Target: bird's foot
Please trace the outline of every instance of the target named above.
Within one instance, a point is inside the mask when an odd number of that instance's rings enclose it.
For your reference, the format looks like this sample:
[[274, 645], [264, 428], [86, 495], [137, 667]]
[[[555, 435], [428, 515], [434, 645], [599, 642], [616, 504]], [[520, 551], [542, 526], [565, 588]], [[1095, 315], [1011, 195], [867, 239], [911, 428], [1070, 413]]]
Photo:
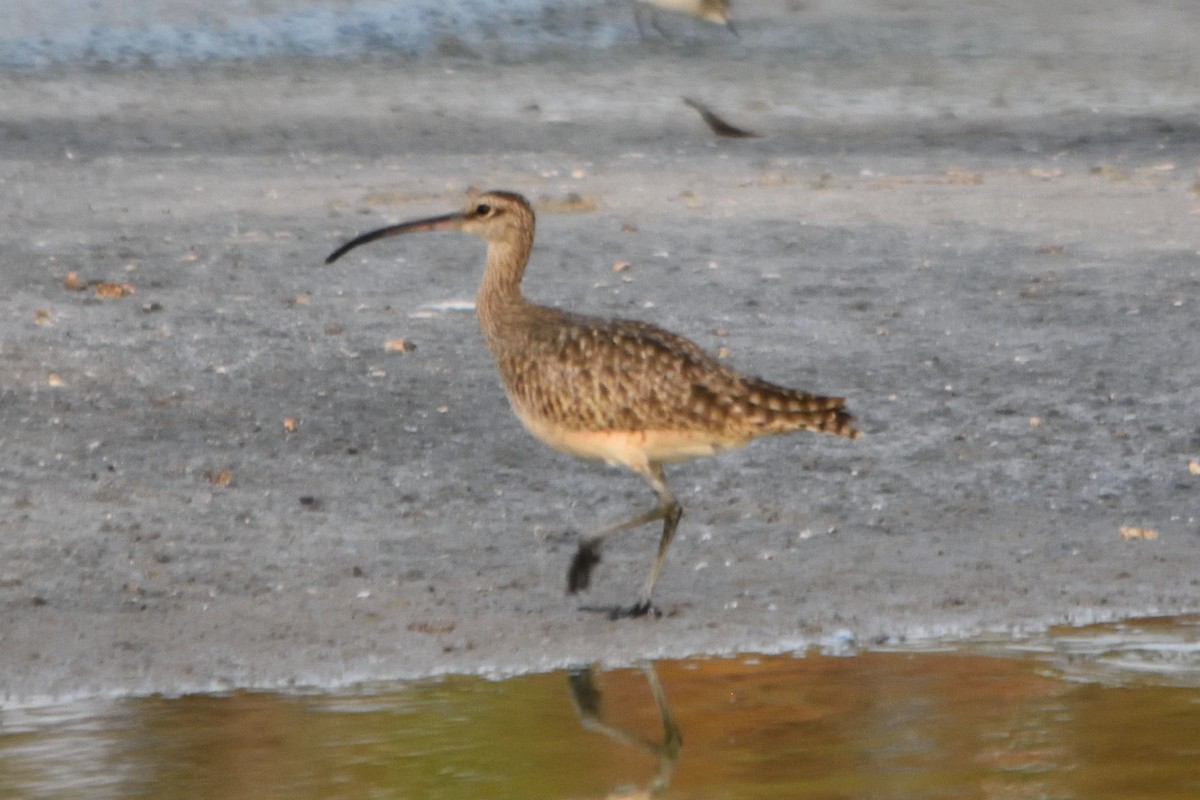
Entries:
[[610, 611], [610, 619], [614, 620], [626, 618], [637, 618], [649, 616], [658, 619], [662, 617], [662, 611], [648, 601], [641, 601], [628, 608], [616, 608]]
[[651, 604], [639, 603], [631, 607], [623, 606], [595, 606], [587, 605], [578, 607], [580, 611], [604, 615], [610, 620], [647, 617], [657, 619], [663, 617], [663, 612], [657, 607]]
[[572, 594], [587, 589], [590, 583], [592, 570], [601, 560], [600, 544], [596, 541], [586, 541], [581, 542], [569, 568], [567, 591]]

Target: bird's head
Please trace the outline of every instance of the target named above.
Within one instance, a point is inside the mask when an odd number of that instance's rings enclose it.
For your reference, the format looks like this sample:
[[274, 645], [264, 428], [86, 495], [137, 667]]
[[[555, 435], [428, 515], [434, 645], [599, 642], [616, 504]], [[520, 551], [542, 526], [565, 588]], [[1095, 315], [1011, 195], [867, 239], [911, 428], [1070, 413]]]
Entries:
[[447, 230], [459, 230], [476, 235], [491, 244], [496, 243], [515, 242], [523, 239], [531, 241], [534, 227], [534, 214], [528, 202], [519, 194], [503, 191], [482, 192], [472, 189], [468, 193], [468, 200], [463, 209], [458, 212], [391, 225], [364, 233], [345, 243], [327, 257], [325, 263], [329, 265], [354, 248], [381, 238], [415, 232]]

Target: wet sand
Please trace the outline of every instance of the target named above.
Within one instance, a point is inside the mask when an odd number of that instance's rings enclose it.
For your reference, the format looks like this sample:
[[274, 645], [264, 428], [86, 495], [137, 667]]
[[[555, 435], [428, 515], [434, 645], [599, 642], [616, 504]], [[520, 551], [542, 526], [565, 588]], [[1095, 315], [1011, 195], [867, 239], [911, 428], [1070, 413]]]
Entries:
[[[450, 672], [514, 673], [574, 663], [825, 646], [835, 649], [1035, 631], [1050, 625], [1200, 611], [1200, 464], [1200, 187], [1200, 72], [1191, 49], [1191, 6], [995, 3], [975, 15], [932, 1], [905, 10], [862, 3], [856, 14], [768, 5], [739, 19], [740, 40], [689, 29], [680, 38], [512, 63], [502, 53], [455, 49], [422, 60], [306, 61], [155, 71], [67, 72], [0, 76], [3, 293], [0, 314], [0, 701], [251, 687], [322, 686]], [[524, 192], [543, 209], [526, 292], [536, 300], [586, 312], [648, 319], [725, 352], [733, 367], [782, 383], [847, 397], [867, 435], [856, 442], [792, 435], [667, 472], [686, 513], [657, 592], [663, 619], [613, 621], [579, 607], [630, 602], [650, 561], [658, 532], [643, 528], [611, 546], [587, 596], [565, 597], [562, 586], [578, 533], [652, 502], [640, 478], [545, 450], [513, 418], [469, 311], [484, 256], [480, 242], [451, 234], [388, 241], [326, 268], [321, 259], [346, 237], [379, 224], [456, 208], [468, 185]], [[762, 139], [718, 140], [679, 98], [693, 95]], [[134, 294], [99, 297], [97, 283], [128, 284]], [[790, 25], [802, 47], [767, 47]], [[1124, 540], [1122, 526], [1158, 534]]]

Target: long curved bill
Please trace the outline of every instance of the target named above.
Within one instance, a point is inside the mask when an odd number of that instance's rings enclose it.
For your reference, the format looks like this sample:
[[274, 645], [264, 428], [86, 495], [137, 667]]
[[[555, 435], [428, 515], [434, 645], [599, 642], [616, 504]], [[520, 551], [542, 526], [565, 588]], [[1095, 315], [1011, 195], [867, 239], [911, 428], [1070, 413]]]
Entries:
[[401, 223], [385, 227], [364, 233], [340, 246], [325, 259], [325, 264], [331, 264], [351, 250], [357, 247], [382, 238], [414, 232], [436, 231], [443, 230], [458, 230], [464, 220], [463, 213], [459, 212], [440, 216]]

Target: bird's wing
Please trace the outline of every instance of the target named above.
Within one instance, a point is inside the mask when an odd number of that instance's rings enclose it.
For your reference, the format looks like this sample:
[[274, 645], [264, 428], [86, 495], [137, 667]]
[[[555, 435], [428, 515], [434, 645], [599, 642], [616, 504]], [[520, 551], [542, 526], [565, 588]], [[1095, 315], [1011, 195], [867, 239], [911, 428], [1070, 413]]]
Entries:
[[560, 426], [588, 430], [703, 430], [711, 427], [719, 398], [735, 396], [744, 379], [690, 340], [647, 323], [567, 315], [551, 325], [532, 330], [517, 354], [498, 353], [510, 398], [526, 412]]

